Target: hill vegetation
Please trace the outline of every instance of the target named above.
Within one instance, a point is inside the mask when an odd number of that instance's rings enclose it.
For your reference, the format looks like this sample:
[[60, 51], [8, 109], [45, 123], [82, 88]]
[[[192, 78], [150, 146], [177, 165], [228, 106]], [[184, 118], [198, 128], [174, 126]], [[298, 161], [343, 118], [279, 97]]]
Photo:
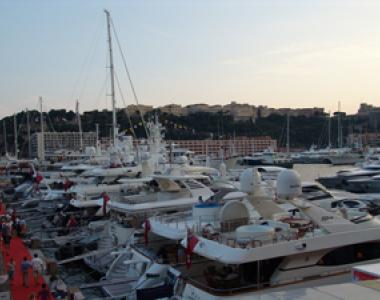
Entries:
[[[277, 140], [280, 147], [284, 147], [286, 138], [286, 117], [274, 114], [267, 117], [254, 120], [233, 120], [232, 116], [221, 113], [211, 113], [201, 112], [183, 116], [177, 116], [170, 114], [162, 113], [158, 109], [143, 116], [145, 121], [152, 120], [156, 114], [166, 129], [165, 134], [166, 139], [231, 139], [243, 136], [250, 137], [269, 136]], [[328, 142], [328, 120], [326, 116], [300, 117], [290, 117], [290, 134], [291, 148], [308, 148], [313, 144], [322, 147], [326, 146]], [[78, 131], [77, 117], [74, 111], [58, 110], [52, 110], [44, 114], [45, 126], [47, 131]], [[85, 112], [81, 116], [82, 127], [83, 131], [95, 131], [95, 124], [99, 124], [99, 137], [109, 137], [111, 133], [112, 113], [106, 110], [100, 111], [94, 110]], [[127, 116], [124, 110], [119, 110], [117, 115], [119, 130], [130, 134], [135, 133], [136, 138], [145, 138], [145, 132], [141, 119], [138, 115]], [[367, 119], [356, 116], [344, 116], [342, 122], [344, 136], [352, 132], [372, 132], [376, 130], [375, 126]], [[28, 148], [26, 118], [26, 112], [21, 112], [16, 115], [18, 127], [18, 143], [20, 152], [25, 156]], [[2, 122], [5, 126], [7, 134], [6, 138], [8, 152], [14, 152], [14, 116], [9, 116], [2, 119]], [[40, 115], [38, 111], [29, 111], [31, 133], [40, 131]], [[331, 118], [331, 139], [334, 143], [337, 139], [337, 115]], [[1, 150], [4, 154], [4, 135], [2, 130], [0, 144]]]

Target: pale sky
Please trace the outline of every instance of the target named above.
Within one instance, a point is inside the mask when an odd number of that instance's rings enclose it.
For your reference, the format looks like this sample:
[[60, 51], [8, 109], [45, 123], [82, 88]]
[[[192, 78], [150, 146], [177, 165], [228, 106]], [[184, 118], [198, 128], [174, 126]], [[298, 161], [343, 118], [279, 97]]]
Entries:
[[[226, 104], [232, 101], [272, 107], [325, 107], [326, 111], [336, 111], [339, 99], [343, 110], [352, 113], [356, 112], [360, 103], [365, 102], [380, 106], [379, 74], [380, 70], [380, 1], [319, 0], [293, 0], [229, 0], [183, 0], [63, 1], [17, 1], [0, 0], [0, 117], [27, 108], [36, 110], [40, 94], [44, 100], [44, 109], [58, 108], [75, 109], [75, 100], [79, 98], [81, 110], [110, 108], [110, 99], [106, 95], [106, 86], [109, 93], [109, 83], [106, 66], [107, 54], [105, 14], [103, 8], [110, 10], [141, 103], [157, 106], [172, 103], [185, 105], [195, 103]], [[127, 104], [134, 104], [118, 50], [114, 42], [115, 66]], [[117, 93], [117, 107], [125, 107], [118, 92]]]

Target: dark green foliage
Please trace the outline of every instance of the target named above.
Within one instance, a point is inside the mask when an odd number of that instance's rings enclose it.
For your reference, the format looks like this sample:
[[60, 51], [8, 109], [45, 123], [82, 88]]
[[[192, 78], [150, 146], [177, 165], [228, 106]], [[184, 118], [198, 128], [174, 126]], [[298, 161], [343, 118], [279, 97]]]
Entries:
[[[152, 120], [156, 114], [160, 122], [166, 127], [165, 136], [168, 139], [228, 139], [241, 136], [249, 137], [264, 136], [269, 136], [277, 140], [280, 147], [285, 147], [286, 131], [286, 117], [274, 114], [263, 118], [236, 121], [228, 114], [222, 112], [216, 113], [199, 112], [185, 116], [177, 116], [161, 112], [158, 108], [144, 116], [145, 121]], [[326, 116], [301, 117], [290, 117], [290, 133], [291, 147], [306, 148], [313, 144], [322, 147], [327, 146], [328, 124]], [[76, 113], [62, 109], [44, 112], [45, 126], [48, 131], [78, 131]], [[99, 124], [100, 137], [111, 137], [112, 121], [112, 112], [105, 110], [85, 111], [81, 116], [82, 127], [83, 131], [95, 131], [96, 124]], [[139, 115], [130, 115], [131, 123], [123, 110], [119, 110], [117, 114], [119, 130], [128, 134], [132, 134], [131, 127], [133, 128], [137, 138], [145, 138], [146, 134]], [[355, 116], [343, 116], [343, 136], [353, 132], [372, 132], [377, 129], [367, 118]], [[26, 156], [28, 147], [27, 145], [26, 112], [21, 112], [16, 115], [19, 131], [18, 143], [22, 155]], [[13, 115], [2, 119], [6, 126], [7, 134], [8, 151], [13, 153], [14, 141]], [[31, 132], [40, 131], [40, 116], [39, 111], [30, 111]], [[331, 141], [336, 144], [337, 136], [337, 115], [331, 118]], [[0, 132], [1, 138], [0, 143], [1, 151], [4, 152], [4, 142], [2, 126]]]

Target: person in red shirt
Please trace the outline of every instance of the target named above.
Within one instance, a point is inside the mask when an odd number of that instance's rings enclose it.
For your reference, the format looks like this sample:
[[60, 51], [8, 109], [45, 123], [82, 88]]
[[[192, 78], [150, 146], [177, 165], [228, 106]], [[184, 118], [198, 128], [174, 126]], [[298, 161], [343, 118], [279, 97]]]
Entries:
[[74, 229], [78, 224], [78, 223], [74, 215], [71, 215], [66, 225], [66, 226], [70, 231], [74, 230]]
[[41, 189], [39, 189], [39, 185], [43, 179], [43, 175], [42, 177], [41, 173], [37, 172], [36, 174], [35, 181], [35, 189], [37, 192]]
[[67, 178], [65, 178], [63, 185], [65, 193], [72, 185], [72, 182]]

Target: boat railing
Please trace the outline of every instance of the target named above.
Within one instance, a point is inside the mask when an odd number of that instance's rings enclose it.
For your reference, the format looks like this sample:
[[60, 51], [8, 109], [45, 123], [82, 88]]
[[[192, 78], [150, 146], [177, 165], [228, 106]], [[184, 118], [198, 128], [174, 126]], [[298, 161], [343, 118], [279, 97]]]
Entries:
[[189, 230], [194, 234], [230, 247], [237, 248], [256, 248], [266, 245], [312, 238], [314, 238], [316, 234], [313, 226], [301, 228], [290, 228], [286, 230], [274, 227], [274, 232], [271, 234], [266, 233], [260, 234], [256, 233], [251, 236], [247, 233], [243, 234], [239, 234], [235, 231], [238, 227], [246, 225], [263, 225], [263, 221], [253, 218], [235, 218], [221, 222], [219, 216], [192, 216], [191, 212], [183, 212], [170, 215], [153, 217], [153, 220], [171, 228], [181, 231], [185, 234], [185, 231]]

